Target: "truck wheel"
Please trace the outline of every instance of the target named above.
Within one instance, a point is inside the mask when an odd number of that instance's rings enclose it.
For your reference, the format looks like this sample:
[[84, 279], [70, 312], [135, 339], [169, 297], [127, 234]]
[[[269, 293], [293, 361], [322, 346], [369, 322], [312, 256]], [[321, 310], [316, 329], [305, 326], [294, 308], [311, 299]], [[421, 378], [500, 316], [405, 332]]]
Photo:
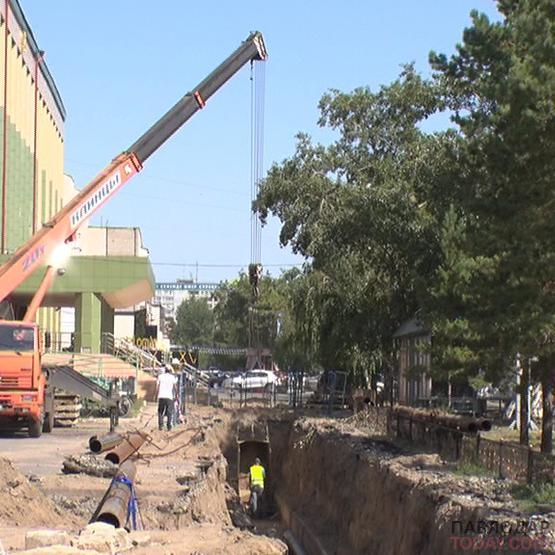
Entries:
[[47, 433], [51, 433], [53, 429], [54, 425], [54, 414], [51, 412], [47, 413], [46, 413], [42, 429], [42, 432]]
[[33, 438], [37, 438], [41, 436], [43, 424], [42, 419], [38, 420], [31, 420], [29, 423], [29, 429], [28, 431], [29, 437]]

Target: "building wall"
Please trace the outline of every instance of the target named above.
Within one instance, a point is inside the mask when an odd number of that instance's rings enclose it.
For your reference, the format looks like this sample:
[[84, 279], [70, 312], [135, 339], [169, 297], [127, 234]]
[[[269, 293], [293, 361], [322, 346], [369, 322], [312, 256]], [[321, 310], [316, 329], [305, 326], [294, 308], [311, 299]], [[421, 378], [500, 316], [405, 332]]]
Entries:
[[175, 282], [168, 282], [156, 283], [156, 303], [161, 305], [164, 310], [165, 317], [175, 319], [177, 309], [182, 302], [193, 297], [202, 298], [206, 299], [210, 307], [214, 308], [216, 302], [213, 295], [219, 286], [219, 283], [197, 282], [179, 280]]
[[[0, 28], [0, 192], [0, 250], [5, 253], [15, 251], [34, 231], [51, 218], [68, 199], [64, 199], [63, 156], [63, 123], [66, 111], [17, 0], [10, 0], [6, 3], [0, 2], [1, 21]], [[9, 10], [5, 14], [6, 4]], [[4, 213], [7, 219], [3, 223]]]
[[78, 235], [78, 242], [81, 252], [75, 255], [94, 256], [125, 256], [148, 257], [148, 249], [144, 248], [143, 243], [142, 236], [139, 228], [126, 228], [96, 227], [89, 226], [82, 229]]
[[[0, 1], [0, 253], [12, 253], [59, 210], [68, 199], [64, 197], [63, 154], [64, 143], [63, 130], [65, 111], [59, 94], [17, 0]], [[39, 310], [38, 319], [40, 324], [51, 331], [58, 331], [60, 327], [60, 314], [52, 308]]]

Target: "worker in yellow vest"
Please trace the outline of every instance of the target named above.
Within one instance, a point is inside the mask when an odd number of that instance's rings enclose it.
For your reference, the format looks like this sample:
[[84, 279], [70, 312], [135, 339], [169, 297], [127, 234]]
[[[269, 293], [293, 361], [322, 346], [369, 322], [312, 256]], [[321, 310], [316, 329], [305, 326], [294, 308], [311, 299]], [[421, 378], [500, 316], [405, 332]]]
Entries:
[[256, 458], [254, 465], [251, 466], [249, 470], [249, 482], [251, 494], [249, 502], [250, 511], [252, 516], [257, 516], [260, 506], [260, 502], [264, 489], [266, 474], [265, 468], [261, 464], [260, 458]]

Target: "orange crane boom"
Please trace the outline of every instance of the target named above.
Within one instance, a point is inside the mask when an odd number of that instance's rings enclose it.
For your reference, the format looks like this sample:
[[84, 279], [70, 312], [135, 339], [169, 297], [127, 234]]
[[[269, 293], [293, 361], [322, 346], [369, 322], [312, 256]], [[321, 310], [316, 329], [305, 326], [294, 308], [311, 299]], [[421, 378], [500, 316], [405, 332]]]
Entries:
[[[204, 108], [206, 101], [246, 63], [268, 58], [262, 34], [255, 31], [222, 63], [190, 92], [185, 95], [128, 149], [118, 156], [47, 223], [16, 251], [0, 269], [0, 301], [4, 300], [40, 266], [51, 266], [51, 258], [57, 246], [74, 239], [77, 231], [88, 219], [135, 175], [140, 171], [145, 160], [199, 110]], [[39, 288], [25, 316], [26, 321], [33, 320], [37, 309], [40, 305], [48, 287], [47, 283]], [[51, 282], [54, 273], [50, 269], [45, 276], [45, 281]]]

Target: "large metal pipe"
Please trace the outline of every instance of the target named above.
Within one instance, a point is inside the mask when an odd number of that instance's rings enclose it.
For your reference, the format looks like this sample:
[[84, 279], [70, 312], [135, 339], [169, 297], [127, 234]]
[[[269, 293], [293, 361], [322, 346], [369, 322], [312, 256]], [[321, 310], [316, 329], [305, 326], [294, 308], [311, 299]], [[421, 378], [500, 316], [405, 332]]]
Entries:
[[112, 482], [109, 489], [96, 513], [96, 517], [93, 521], [106, 523], [118, 528], [125, 527], [128, 520], [129, 502], [131, 497], [132, 489], [124, 480], [134, 483], [136, 474], [136, 464], [131, 460], [126, 460], [120, 467], [116, 476]]
[[124, 436], [120, 434], [116, 433], [109, 433], [99, 437], [97, 436], [92, 436], [89, 440], [89, 447], [90, 451], [97, 454], [109, 450], [113, 449], [124, 440]]
[[105, 455], [105, 459], [106, 459], [117, 465], [119, 465], [125, 461], [135, 453], [136, 453], [146, 440], [146, 435], [139, 432], [135, 432], [127, 435], [119, 445]]
[[478, 418], [440, 413], [433, 411], [428, 411], [402, 406], [393, 407], [393, 413], [416, 421], [427, 422], [469, 433], [476, 433], [481, 430], [488, 431], [491, 429], [491, 420], [484, 418]]

